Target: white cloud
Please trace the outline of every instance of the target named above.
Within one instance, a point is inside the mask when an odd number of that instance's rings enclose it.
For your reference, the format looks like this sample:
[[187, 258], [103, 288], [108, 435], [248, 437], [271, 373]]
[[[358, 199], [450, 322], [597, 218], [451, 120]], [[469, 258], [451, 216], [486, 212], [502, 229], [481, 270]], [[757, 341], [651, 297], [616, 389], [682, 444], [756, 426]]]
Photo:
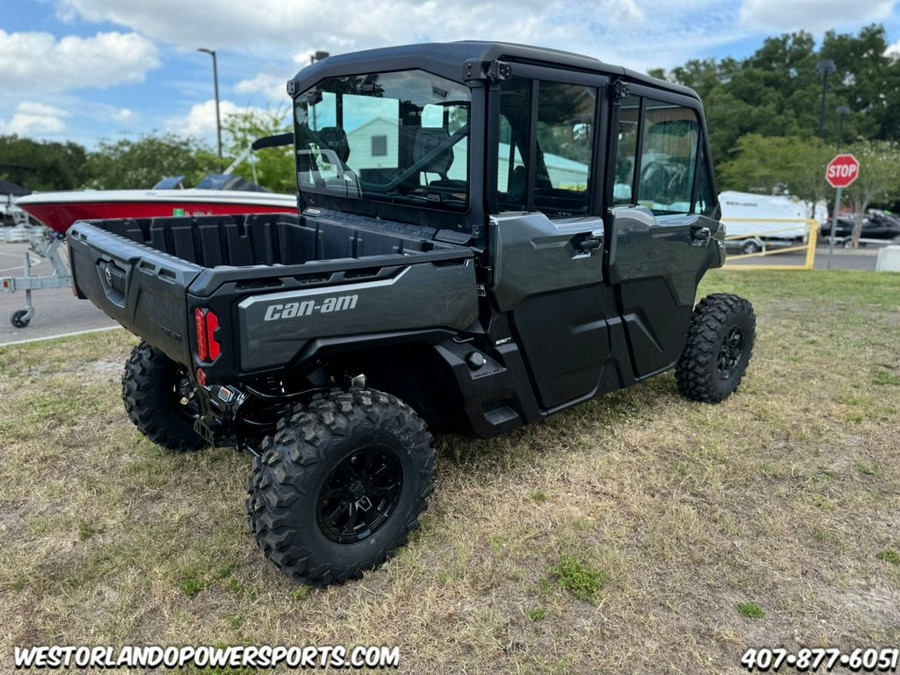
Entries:
[[611, 14], [612, 19], [615, 25], [638, 25], [644, 22], [645, 18], [645, 11], [633, 0], [624, 0], [618, 3], [613, 3]]
[[567, 0], [488, 0], [484, 2], [465, 0], [450, 4], [429, 0], [387, 0], [365, 4], [364, 8], [344, 5], [343, 12], [332, 4], [302, 0], [257, 0], [249, 4], [244, 0], [131, 0], [127, 4], [117, 0], [56, 0], [58, 14], [67, 18], [112, 22], [161, 41], [175, 44], [184, 49], [207, 48], [250, 52], [259, 56], [285, 59], [292, 56], [298, 65], [307, 65], [310, 54], [319, 49], [335, 53], [413, 42], [485, 39], [538, 44], [560, 48], [577, 48], [579, 42], [597, 47], [597, 36], [585, 34], [585, 20], [611, 30], [644, 24], [647, 13], [637, 0], [601, 0], [574, 2]]
[[[219, 51], [222, 68], [222, 52], [227, 51], [280, 63], [292, 62], [278, 78], [285, 81], [319, 49], [335, 54], [364, 49], [417, 42], [480, 39], [540, 45], [580, 53], [641, 70], [656, 66], [672, 67], [713, 47], [746, 37], [748, 32], [737, 25], [738, 0], [466, 0], [449, 3], [434, 0], [379, 0], [362, 5], [325, 3], [308, 0], [216, 0], [129, 0], [55, 0], [58, 15], [76, 20], [111, 22], [191, 52], [201, 46]], [[285, 97], [261, 77], [244, 80], [241, 93], [263, 90], [276, 101]]]
[[[217, 145], [215, 100], [211, 99], [201, 103], [193, 105], [186, 115], [169, 118], [163, 122], [164, 131], [187, 138], [192, 138], [202, 142], [214, 149]], [[225, 130], [229, 116], [235, 115], [250, 116], [256, 119], [263, 120], [271, 120], [272, 110], [253, 106], [240, 106], [231, 101], [220, 100], [220, 112], [223, 129], [223, 142], [227, 143], [229, 138]]]
[[[214, 101], [188, 107], [212, 96], [208, 58], [194, 51], [200, 47], [217, 50], [221, 92], [223, 120], [240, 105], [274, 106], [289, 105], [283, 85], [320, 49], [336, 54], [377, 47], [420, 42], [482, 39], [539, 45], [584, 54], [641, 71], [654, 67], [674, 68], [693, 58], [721, 57], [734, 48], [740, 58], [767, 35], [799, 29], [833, 28], [844, 32], [887, 17], [889, 40], [897, 41], [897, 0], [861, 0], [850, 7], [845, 0], [461, 0], [376, 0], [367, 4], [303, 0], [31, 0], [44, 10], [38, 25], [49, 32], [0, 33], [0, 128], [8, 128], [16, 115], [34, 114], [15, 109], [19, 100], [39, 101], [72, 113], [70, 117], [43, 116], [45, 129], [65, 125], [64, 134], [87, 139], [106, 134], [138, 134], [159, 129], [194, 135], [215, 143]], [[94, 23], [119, 32], [83, 37], [63, 37], [68, 32], [84, 33]], [[115, 85], [146, 81], [146, 86], [116, 89]], [[71, 26], [62, 25], [46, 12], [48, 7]], [[109, 91], [73, 91], [85, 87], [109, 87]], [[163, 61], [166, 70], [145, 78], [150, 68], [160, 68]], [[900, 41], [890, 49], [900, 58]], [[24, 125], [29, 118], [20, 115], [17, 124]]]
[[[196, 138], [214, 145], [216, 141], [216, 115], [215, 100], [211, 99], [204, 102], [193, 105], [186, 115], [170, 118], [163, 123], [166, 131], [182, 136]], [[263, 117], [267, 114], [263, 109], [254, 107], [240, 106], [228, 100], [220, 100], [220, 115], [223, 129], [229, 116], [239, 114], [255, 114]]]
[[259, 93], [272, 100], [287, 99], [286, 88], [287, 75], [281, 74], [272, 74], [267, 72], [263, 72], [250, 79], [240, 81], [233, 87], [236, 94], [254, 94]]
[[69, 116], [68, 112], [59, 108], [32, 101], [23, 101], [16, 106], [15, 111], [9, 121], [0, 120], [0, 132], [7, 134], [12, 134], [29, 137], [51, 135], [57, 135], [63, 132], [66, 127], [64, 119]]
[[342, 14], [331, 5], [306, 1], [272, 0], [256, 0], [250, 3], [238, 0], [131, 0], [127, 3], [117, 0], [56, 0], [57, 15], [68, 20], [80, 19], [95, 22], [109, 22], [130, 28], [156, 40], [171, 43], [190, 50], [200, 47], [238, 51], [250, 50], [257, 54], [286, 56], [297, 46], [298, 36], [327, 33], [339, 25]]
[[135, 115], [134, 111], [130, 109], [126, 108], [120, 108], [122, 109], [115, 110], [110, 113], [110, 118], [115, 121], [120, 122], [128, 122], [134, 119]]
[[[215, 100], [211, 99], [202, 103], [193, 105], [187, 115], [167, 120], [165, 126], [167, 131], [181, 135], [205, 139], [216, 135], [216, 113]], [[230, 101], [220, 101], [220, 116], [223, 121], [228, 114], [232, 114], [239, 111], [239, 107]]]
[[886, 51], [886, 54], [900, 59], [900, 40], [892, 45], [889, 46]]
[[68, 36], [58, 40], [52, 34], [39, 32], [8, 33], [0, 29], [0, 89], [7, 93], [60, 91], [88, 87], [106, 88], [113, 85], [143, 81], [146, 72], [160, 64], [155, 45], [145, 38], [134, 33], [126, 34], [114, 32], [98, 34], [87, 38]]
[[820, 33], [838, 26], [844, 26], [851, 22], [860, 25], [890, 18], [897, 0], [857, 0], [851, 4], [844, 0], [744, 0], [740, 10], [740, 22], [748, 26], [783, 31], [804, 30], [815, 33]]

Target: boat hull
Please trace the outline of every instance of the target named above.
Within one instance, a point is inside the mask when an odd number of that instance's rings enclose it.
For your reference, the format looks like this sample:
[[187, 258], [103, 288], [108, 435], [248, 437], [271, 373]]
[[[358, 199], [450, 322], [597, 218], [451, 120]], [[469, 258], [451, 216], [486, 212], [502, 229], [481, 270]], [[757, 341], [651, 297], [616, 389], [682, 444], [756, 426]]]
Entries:
[[297, 213], [296, 195], [259, 192], [240, 192], [188, 190], [170, 191], [134, 190], [116, 191], [97, 191], [42, 193], [27, 196], [15, 201], [18, 207], [54, 231], [64, 234], [72, 224], [78, 220], [180, 216], [224, 215], [246, 213]]

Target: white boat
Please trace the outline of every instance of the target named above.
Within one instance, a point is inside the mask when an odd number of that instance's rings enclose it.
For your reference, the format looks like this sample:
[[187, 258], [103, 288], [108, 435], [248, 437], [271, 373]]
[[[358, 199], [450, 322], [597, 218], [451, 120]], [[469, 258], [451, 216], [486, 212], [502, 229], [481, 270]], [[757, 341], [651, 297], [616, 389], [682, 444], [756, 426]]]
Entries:
[[183, 177], [177, 176], [164, 179], [151, 189], [60, 191], [31, 194], [17, 199], [15, 205], [57, 233], [64, 234], [72, 224], [78, 220], [172, 216], [191, 216], [251, 213], [297, 212], [297, 195], [271, 192], [231, 172], [254, 150], [290, 144], [293, 139], [292, 134], [282, 134], [257, 140], [221, 174], [210, 174], [193, 188], [177, 189]]

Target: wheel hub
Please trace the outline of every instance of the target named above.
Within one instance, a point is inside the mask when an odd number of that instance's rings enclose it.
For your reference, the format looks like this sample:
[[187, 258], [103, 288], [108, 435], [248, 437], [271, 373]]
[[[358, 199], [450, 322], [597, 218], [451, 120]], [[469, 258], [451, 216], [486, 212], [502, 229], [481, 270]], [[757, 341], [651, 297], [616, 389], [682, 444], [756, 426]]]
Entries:
[[717, 374], [720, 379], [725, 380], [729, 379], [734, 373], [743, 355], [744, 349], [744, 337], [743, 332], [739, 327], [735, 326], [727, 333], [722, 343], [717, 360]]
[[366, 494], [367, 487], [359, 480], [356, 480], [349, 486], [348, 491], [358, 509], [364, 512], [369, 511], [372, 507], [372, 503]]
[[365, 488], [359, 480], [355, 480], [348, 488], [349, 492], [356, 501], [360, 500], [365, 494]]
[[325, 481], [319, 493], [317, 505], [317, 519], [320, 529], [327, 538], [338, 543], [348, 544], [358, 542], [372, 535], [387, 522], [399, 502], [403, 481], [402, 469], [398, 459], [391, 449], [380, 447], [368, 447], [358, 450], [338, 464]]

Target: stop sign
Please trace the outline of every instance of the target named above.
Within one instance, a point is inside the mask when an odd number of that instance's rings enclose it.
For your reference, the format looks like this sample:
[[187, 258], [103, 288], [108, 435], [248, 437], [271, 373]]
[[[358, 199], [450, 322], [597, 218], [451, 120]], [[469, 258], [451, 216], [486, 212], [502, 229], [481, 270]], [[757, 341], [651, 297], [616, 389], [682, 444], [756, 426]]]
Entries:
[[854, 182], [859, 174], [859, 161], [851, 154], [842, 154], [836, 156], [827, 164], [826, 171], [826, 180], [833, 188], [843, 188], [848, 186]]

